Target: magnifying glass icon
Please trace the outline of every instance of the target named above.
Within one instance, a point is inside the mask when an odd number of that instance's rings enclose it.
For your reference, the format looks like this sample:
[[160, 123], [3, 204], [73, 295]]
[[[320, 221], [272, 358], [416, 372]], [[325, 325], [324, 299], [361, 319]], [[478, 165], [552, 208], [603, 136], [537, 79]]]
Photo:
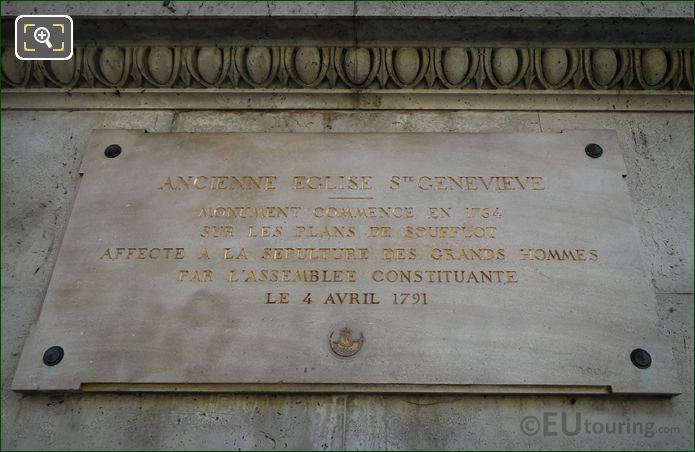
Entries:
[[37, 42], [46, 44], [49, 49], [53, 47], [50, 41], [50, 33], [47, 28], [43, 27], [39, 27], [35, 29], [33, 34], [34, 38]]

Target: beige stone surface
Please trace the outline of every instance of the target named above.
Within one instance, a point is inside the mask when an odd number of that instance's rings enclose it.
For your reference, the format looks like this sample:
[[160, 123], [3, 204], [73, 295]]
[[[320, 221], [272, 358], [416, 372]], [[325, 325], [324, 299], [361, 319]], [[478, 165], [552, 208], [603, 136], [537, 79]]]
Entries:
[[[255, 384], [422, 385], [421, 389], [401, 386], [402, 391], [443, 391], [434, 385], [451, 385], [454, 392], [571, 393], [596, 392], [670, 394], [681, 392], [672, 368], [669, 344], [655, 327], [654, 298], [640, 263], [639, 244], [623, 177], [625, 168], [614, 131], [509, 134], [347, 133], [170, 134], [115, 130], [93, 133], [80, 169], [83, 176], [40, 317], [22, 355], [13, 388], [20, 390], [77, 390], [84, 384], [140, 384]], [[60, 345], [67, 352], [63, 362], [47, 369], [40, 358], [50, 345]], [[649, 370], [637, 370], [628, 357], [634, 348], [645, 348], [654, 356]], [[237, 187], [231, 179], [216, 190], [213, 175], [261, 180], [259, 189]], [[277, 219], [272, 207], [268, 219], [240, 213], [237, 208], [260, 209], [280, 205], [289, 212]], [[339, 336], [359, 353], [348, 361], [333, 355]], [[591, 142], [601, 143], [604, 155], [591, 160], [583, 150]], [[202, 188], [184, 189], [185, 175], [201, 176]], [[103, 150], [114, 142], [124, 149], [120, 156], [107, 159]], [[280, 260], [268, 260], [268, 250], [292, 252]], [[316, 283], [295, 277], [295, 272], [316, 272]], [[390, 228], [387, 238], [373, 238], [373, 228]], [[177, 247], [176, 258], [164, 257], [164, 247]], [[447, 181], [466, 176], [465, 186], [458, 186]], [[374, 210], [371, 218], [359, 217], [360, 209]], [[301, 257], [300, 249], [314, 251], [314, 258]], [[222, 217], [205, 211], [220, 206]], [[393, 216], [381, 214], [379, 208], [394, 209]], [[346, 207], [354, 216], [338, 215]], [[534, 260], [523, 259], [529, 248]], [[297, 176], [307, 185], [297, 187]]]
[[[9, 397], [14, 404], [4, 402], [3, 449], [57, 450], [114, 448], [131, 449], [268, 449], [272, 450], [307, 449], [476, 449], [555, 450], [563, 448], [617, 450], [692, 450], [692, 393], [668, 399], [648, 398], [478, 396], [269, 395], [113, 394], [39, 394], [24, 396], [4, 390], [4, 397]], [[521, 421], [528, 416], [542, 417], [544, 413], [564, 413], [597, 423], [634, 421], [669, 430], [650, 437], [638, 434], [593, 434], [545, 436], [541, 434], [527, 436], [520, 431]], [[659, 296], [660, 315], [671, 336], [681, 372], [692, 383], [692, 295]], [[42, 296], [4, 291], [4, 309], [22, 313], [26, 306], [39, 304]], [[9, 367], [18, 359], [6, 357]]]
[[691, 114], [629, 114], [589, 113], [585, 114], [567, 113], [540, 113], [542, 131], [557, 131], [567, 128], [568, 123], [579, 129], [616, 129], [627, 167], [627, 181], [633, 201], [634, 214], [642, 240], [643, 259], [650, 271], [655, 289], [661, 293], [691, 293], [693, 289], [693, 159], [692, 147], [693, 123]]
[[175, 114], [172, 131], [209, 132], [236, 131], [327, 131], [346, 132], [358, 130], [367, 132], [384, 131], [490, 132], [499, 130], [510, 131], [559, 131], [565, 129], [616, 129], [628, 172], [627, 182], [631, 192], [635, 219], [641, 234], [643, 258], [658, 293], [693, 293], [693, 194], [691, 189], [693, 181], [692, 140], [693, 132], [692, 114], [687, 113], [607, 113], [517, 112], [513, 113], [491, 112], [342, 112], [320, 111], [316, 112], [219, 112], [186, 112]]
[[290, 112], [267, 111], [261, 112], [181, 112], [175, 115], [171, 127], [171, 132], [431, 132], [459, 132], [480, 133], [500, 131], [511, 132], [537, 132], [541, 131], [538, 113], [522, 112], [511, 114], [499, 112], [482, 113], [478, 112], [454, 111], [445, 113], [422, 111], [413, 112], [399, 111], [388, 112], [358, 111], [341, 111]]
[[110, 112], [102, 111], [88, 114], [76, 112], [59, 112], [41, 113], [23, 112], [3, 113], [2, 124], [2, 184], [3, 188], [2, 221], [2, 285], [15, 287], [36, 286], [42, 287], [51, 273], [54, 255], [60, 243], [79, 178], [79, 169], [86, 144], [89, 137], [87, 130], [120, 127], [136, 128], [151, 131], [166, 131], [171, 124], [173, 112]]
[[[177, 112], [171, 113], [100, 111], [3, 112], [3, 237], [3, 343], [3, 423], [2, 448], [7, 449], [96, 449], [108, 447], [133, 449], [162, 448], [278, 448], [362, 448], [391, 447], [549, 449], [564, 447], [618, 450], [629, 448], [693, 450], [692, 391], [670, 399], [649, 398], [543, 397], [462, 397], [340, 396], [168, 395], [69, 394], [24, 396], [8, 390], [24, 340], [38, 312], [51, 270], [34, 272], [38, 263], [51, 268], [57, 248], [44, 245], [33, 254], [30, 239], [15, 247], [13, 240], [23, 236], [40, 237], [44, 229], [59, 242], [72, 198], [54, 187], [57, 178], [74, 194], [76, 178], [66, 177], [66, 168], [56, 153], [76, 162], [67, 171], [76, 170], [91, 128], [169, 129], [172, 119], [177, 130], [254, 131], [402, 131], [540, 131], [541, 118], [557, 129], [604, 127], [596, 123], [606, 121], [606, 128], [615, 128], [623, 144], [632, 142], [632, 128], [642, 131], [657, 161], [676, 165], [646, 163], [639, 168], [642, 183], [650, 189], [630, 190], [636, 210], [645, 204], [642, 196], [651, 197], [656, 205], [665, 203], [670, 193], [657, 190], [660, 181], [687, 168], [692, 156], [692, 116], [688, 113], [623, 114], [507, 112], [398, 112], [330, 111], [318, 112]], [[675, 427], [678, 431], [647, 438], [639, 435], [524, 436], [518, 428], [525, 415], [541, 416], [544, 411], [574, 413], [577, 405], [585, 417], [623, 422], [631, 419]], [[687, 294], [658, 294], [658, 314], [669, 336], [684, 387], [692, 389], [692, 276], [673, 275], [670, 283], [683, 288]], [[658, 231], [674, 223], [691, 224], [692, 202], [677, 196], [679, 211], [652, 209], [650, 216], [637, 216], [639, 229]], [[657, 254], [647, 253], [644, 248], [659, 235], [643, 238], [645, 262], [649, 269], [670, 257], [663, 248], [653, 247]], [[678, 244], [676, 253], [692, 257], [691, 234], [675, 231]], [[625, 152], [629, 187], [636, 176], [638, 156], [633, 152]], [[44, 222], [40, 202], [54, 201], [60, 218]], [[40, 167], [44, 174], [21, 181], [17, 173], [30, 173]], [[74, 145], [65, 131], [72, 128], [81, 142]], [[660, 144], [666, 130], [673, 137], [671, 146]], [[15, 266], [26, 268], [11, 279], [9, 269]], [[685, 187], [693, 183], [685, 172]], [[661, 124], [660, 128], [649, 127], [649, 123]], [[544, 131], [552, 126], [543, 122]]]

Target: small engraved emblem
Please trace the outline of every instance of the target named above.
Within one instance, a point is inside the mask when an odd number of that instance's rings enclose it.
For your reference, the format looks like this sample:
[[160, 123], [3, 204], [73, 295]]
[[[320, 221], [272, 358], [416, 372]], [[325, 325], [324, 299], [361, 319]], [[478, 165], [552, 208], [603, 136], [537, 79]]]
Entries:
[[359, 335], [359, 339], [353, 338], [351, 329], [346, 328], [342, 328], [337, 335], [335, 329], [330, 335], [329, 340], [329, 344], [333, 352], [337, 355], [343, 357], [349, 357], [355, 355], [361, 348], [364, 342], [364, 336], [360, 331]]

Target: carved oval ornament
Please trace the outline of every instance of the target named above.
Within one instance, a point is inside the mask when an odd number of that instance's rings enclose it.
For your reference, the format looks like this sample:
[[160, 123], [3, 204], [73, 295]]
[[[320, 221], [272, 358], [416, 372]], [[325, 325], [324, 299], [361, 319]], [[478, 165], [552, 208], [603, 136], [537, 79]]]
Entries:
[[282, 89], [302, 88], [317, 89], [411, 89], [424, 90], [453, 89], [457, 90], [500, 89], [540, 90], [547, 89], [604, 90], [618, 89], [655, 91], [660, 90], [693, 90], [692, 50], [668, 48], [578, 48], [570, 47], [540, 48], [518, 47], [392, 47], [247, 46], [158, 46], [88, 45], [76, 48], [72, 60], [56, 62], [24, 62], [16, 59], [11, 48], [2, 48], [2, 79], [8, 88], [58, 88], [69, 90], [84, 88], [157, 88]]
[[11, 86], [14, 87], [24, 87], [30, 80], [32, 63], [31, 61], [21, 60], [17, 59], [12, 49], [8, 48], [9, 49], [3, 49], [2, 56], [2, 70], [3, 80]]

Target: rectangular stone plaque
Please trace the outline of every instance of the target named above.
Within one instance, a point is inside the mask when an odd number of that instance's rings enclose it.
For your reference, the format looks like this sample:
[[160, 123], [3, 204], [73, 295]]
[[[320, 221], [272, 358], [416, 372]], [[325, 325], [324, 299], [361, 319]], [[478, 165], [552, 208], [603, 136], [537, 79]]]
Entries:
[[[98, 131], [93, 134], [82, 165], [83, 177], [40, 315], [23, 350], [12, 388], [19, 390], [331, 391], [485, 393], [603, 393], [674, 394], [679, 391], [668, 337], [657, 325], [654, 294], [643, 268], [625, 180], [626, 172], [614, 131], [591, 131], [555, 133], [472, 134], [146, 133], [139, 131]], [[584, 151], [589, 142], [601, 145], [604, 154], [593, 159]]]

